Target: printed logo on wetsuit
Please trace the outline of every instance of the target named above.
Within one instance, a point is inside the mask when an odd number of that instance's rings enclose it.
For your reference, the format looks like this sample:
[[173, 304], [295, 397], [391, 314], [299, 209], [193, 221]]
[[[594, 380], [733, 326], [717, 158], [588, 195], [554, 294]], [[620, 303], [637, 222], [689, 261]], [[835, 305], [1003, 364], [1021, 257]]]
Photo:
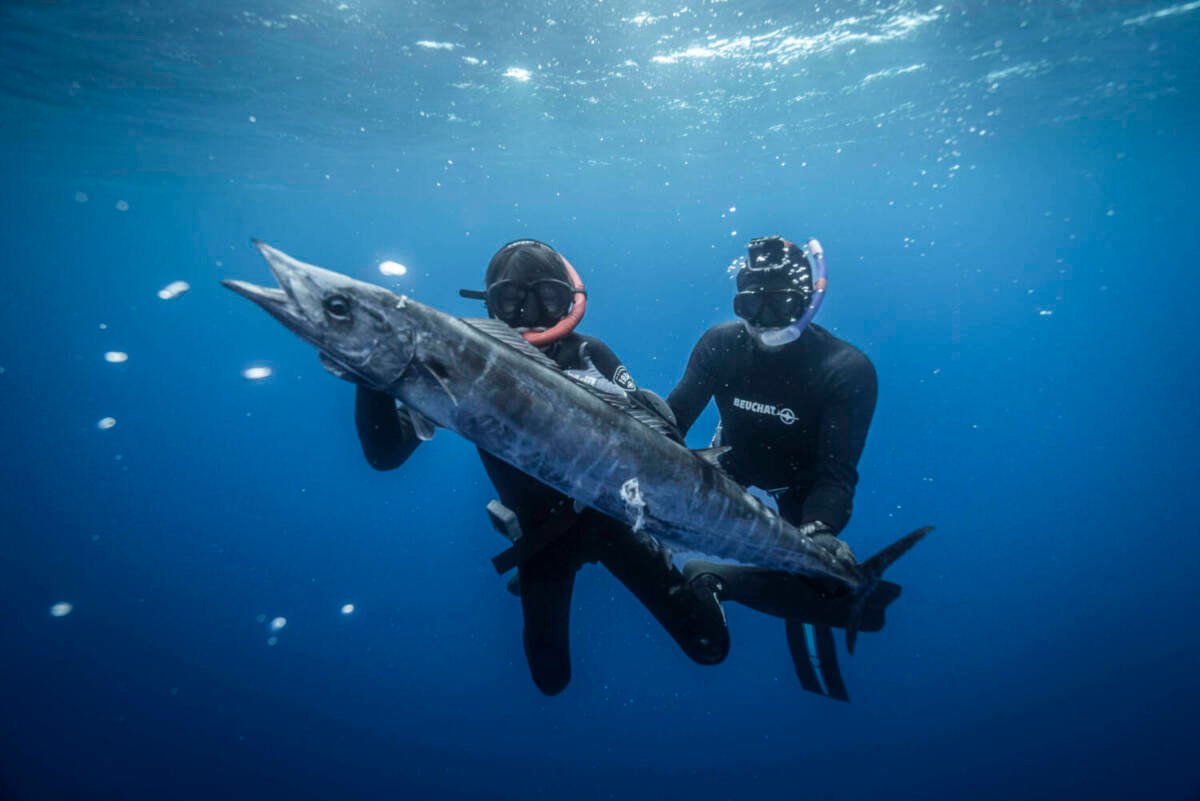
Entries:
[[794, 411], [786, 407], [780, 408], [773, 405], [746, 400], [735, 397], [733, 401], [733, 407], [757, 414], [767, 415], [776, 417], [786, 425], [792, 425], [797, 420]]
[[624, 365], [619, 365], [613, 376], [612, 381], [624, 390], [632, 392], [637, 390], [636, 385]]

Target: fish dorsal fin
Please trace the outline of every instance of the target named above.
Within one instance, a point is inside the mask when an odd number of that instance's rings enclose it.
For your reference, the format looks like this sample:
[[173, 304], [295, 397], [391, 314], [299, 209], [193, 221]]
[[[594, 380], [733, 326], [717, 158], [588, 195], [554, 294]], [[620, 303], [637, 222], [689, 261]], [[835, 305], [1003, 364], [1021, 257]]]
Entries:
[[579, 387], [664, 436], [674, 436], [674, 430], [659, 416], [643, 408], [625, 395], [619, 396], [604, 392], [562, 370], [558, 364], [525, 340], [518, 331], [499, 320], [488, 318], [461, 318], [463, 322], [489, 336], [511, 347], [515, 350], [539, 363], [552, 368], [569, 378]]
[[732, 449], [731, 446], [717, 446], [700, 449], [694, 449], [692, 452], [708, 463], [718, 468], [722, 468], [721, 457]]
[[561, 370], [557, 364], [534, 346], [525, 340], [521, 333], [498, 319], [486, 318], [461, 318], [463, 322], [480, 331], [508, 345], [519, 352], [539, 363], [557, 370]]
[[676, 434], [668, 424], [655, 414], [634, 405], [627, 400], [624, 405], [618, 406], [632, 417], [660, 434], [669, 438]]

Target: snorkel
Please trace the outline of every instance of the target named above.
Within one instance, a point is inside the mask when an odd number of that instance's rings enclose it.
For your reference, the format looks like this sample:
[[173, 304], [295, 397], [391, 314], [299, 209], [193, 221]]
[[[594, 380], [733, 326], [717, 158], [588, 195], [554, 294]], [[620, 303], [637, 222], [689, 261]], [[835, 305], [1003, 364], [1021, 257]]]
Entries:
[[819, 241], [814, 238], [808, 241], [805, 247], [805, 256], [809, 259], [813, 269], [813, 296], [807, 308], [801, 317], [785, 327], [771, 328], [759, 328], [747, 325], [748, 331], [764, 346], [770, 348], [778, 348], [797, 340], [814, 318], [821, 305], [827, 286], [827, 272], [823, 249]]
[[[488, 301], [488, 293], [499, 273], [506, 269], [507, 259], [518, 249], [533, 250], [541, 264], [540, 268], [535, 265], [533, 275], [554, 280], [570, 290], [570, 300], [565, 315], [551, 326], [546, 328], [520, 326], [516, 319], [506, 320], [528, 343], [540, 348], [548, 346], [562, 339], [574, 330], [585, 315], [587, 303], [587, 293], [583, 283], [577, 272], [568, 260], [548, 245], [537, 240], [523, 239], [508, 243], [499, 250], [489, 265], [485, 279], [490, 289], [483, 291], [464, 289], [459, 291], [460, 297]], [[556, 276], [547, 275], [545, 271], [556, 272], [559, 266], [566, 275], [566, 281], [562, 281]], [[499, 316], [490, 306], [489, 315]]]
[[586, 311], [587, 299], [585, 287], [578, 274], [569, 261], [562, 255], [558, 254], [566, 268], [571, 283], [574, 288], [576, 297], [567, 315], [552, 327], [539, 331], [529, 330], [521, 332], [525, 340], [532, 345], [540, 348], [550, 345], [571, 333], [583, 318]]

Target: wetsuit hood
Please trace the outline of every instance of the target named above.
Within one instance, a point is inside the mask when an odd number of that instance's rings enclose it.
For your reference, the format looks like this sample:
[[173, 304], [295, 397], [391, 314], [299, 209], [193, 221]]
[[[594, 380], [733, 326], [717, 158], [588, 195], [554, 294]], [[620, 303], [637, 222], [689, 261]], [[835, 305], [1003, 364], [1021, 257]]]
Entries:
[[[511, 281], [518, 284], [531, 285], [538, 281], [552, 280], [570, 284], [571, 279], [563, 259], [553, 248], [536, 240], [527, 239], [512, 242], [502, 247], [491, 259], [485, 275], [485, 285], [489, 288], [501, 281]], [[548, 328], [560, 321], [566, 314], [550, 315], [533, 292], [521, 308], [519, 322], [524, 328]], [[489, 308], [489, 316], [496, 316], [495, 311]]]

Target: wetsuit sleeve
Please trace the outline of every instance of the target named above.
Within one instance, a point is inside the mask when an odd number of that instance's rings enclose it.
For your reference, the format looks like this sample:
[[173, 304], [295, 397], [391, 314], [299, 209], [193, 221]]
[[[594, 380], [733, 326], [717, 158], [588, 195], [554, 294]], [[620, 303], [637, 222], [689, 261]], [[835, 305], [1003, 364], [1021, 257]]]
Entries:
[[645, 410], [650, 412], [663, 419], [671, 429], [670, 437], [683, 444], [683, 437], [675, 428], [673, 414], [662, 399], [650, 391], [639, 389], [628, 370], [613, 351], [606, 344], [594, 338], [589, 337], [585, 339], [586, 356], [603, 376], [617, 386], [626, 391], [631, 399]]
[[395, 400], [389, 395], [360, 385], [357, 389], [355, 416], [356, 427], [365, 458], [372, 467], [378, 470], [389, 470], [398, 467], [406, 461], [420, 443], [406, 412], [396, 408]]
[[586, 337], [584, 342], [586, 356], [604, 377], [625, 391], [632, 393], [638, 392], [638, 388], [628, 370], [613, 351], [603, 342], [593, 337]]
[[701, 339], [694, 348], [683, 376], [668, 397], [667, 402], [674, 414], [679, 429], [685, 436], [716, 392], [717, 383], [712, 366], [716, 335], [711, 329]]
[[838, 533], [846, 526], [851, 516], [853, 498], [858, 478], [857, 465], [864, 447], [877, 400], [877, 379], [874, 367], [864, 355], [855, 354], [856, 358], [840, 366], [834, 375], [830, 393], [821, 415], [818, 441], [820, 458], [815, 482], [804, 503], [799, 524], [821, 521]]

